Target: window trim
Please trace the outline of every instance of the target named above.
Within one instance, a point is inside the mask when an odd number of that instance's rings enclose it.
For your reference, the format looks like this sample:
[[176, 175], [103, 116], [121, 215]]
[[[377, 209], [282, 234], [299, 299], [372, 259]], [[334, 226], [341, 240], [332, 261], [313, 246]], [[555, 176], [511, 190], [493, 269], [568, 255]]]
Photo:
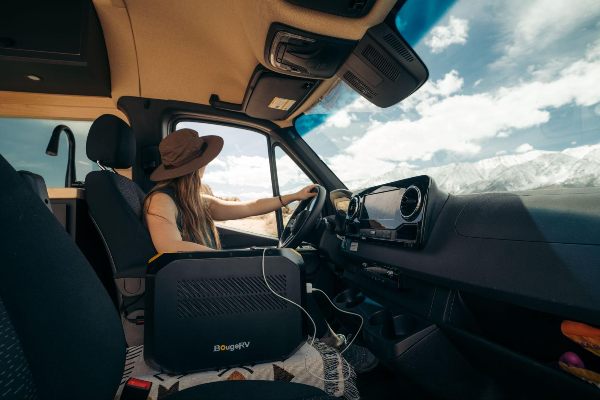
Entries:
[[[276, 164], [274, 156], [274, 147], [279, 146], [309, 178], [313, 182], [336, 189], [340, 188], [347, 189], [345, 185], [303, 139], [296, 131], [294, 125], [287, 127], [269, 126], [255, 122], [234, 120], [230, 117], [211, 114], [180, 111], [173, 111], [165, 114], [162, 125], [162, 138], [166, 137], [165, 133], [174, 131], [179, 122], [196, 122], [220, 125], [253, 131], [265, 135], [269, 144], [268, 153], [270, 164], [273, 196], [279, 196], [279, 183], [275, 180], [276, 172]], [[276, 210], [276, 217], [278, 236], [283, 230], [283, 218], [281, 210]], [[308, 166], [312, 164], [323, 171], [325, 183]], [[303, 161], [297, 156], [296, 147], [307, 156], [307, 162]], [[334, 210], [328, 200], [325, 204], [325, 212], [330, 212]]]
[[[289, 157], [294, 163], [306, 176], [313, 184], [317, 182], [312, 175], [306, 172], [306, 171], [286, 149], [282, 146], [280, 142], [274, 142], [272, 146], [273, 160], [273, 164], [275, 167], [275, 174], [277, 174], [277, 167], [276, 163], [277, 161], [275, 154], [276, 149], [279, 148], [283, 151], [283, 153]], [[277, 218], [278, 230], [279, 228], [281, 233], [283, 230], [283, 215], [281, 209], [280, 209], [276, 211], [277, 213]], [[279, 194], [279, 189], [278, 174], [276, 177], [277, 190]]]

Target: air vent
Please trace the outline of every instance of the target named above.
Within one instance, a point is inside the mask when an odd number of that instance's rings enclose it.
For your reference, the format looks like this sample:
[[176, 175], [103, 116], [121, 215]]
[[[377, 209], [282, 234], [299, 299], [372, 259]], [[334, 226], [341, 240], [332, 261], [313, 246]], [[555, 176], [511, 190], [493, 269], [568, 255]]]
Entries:
[[348, 207], [348, 214], [347, 214], [349, 219], [354, 219], [358, 214], [360, 203], [359, 197], [356, 196], [351, 199], [349, 204]]
[[352, 86], [363, 95], [369, 99], [374, 97], [378, 94], [371, 89], [361, 80], [355, 75], [351, 71], [347, 71], [343, 76], [344, 80], [350, 85]]
[[[181, 280], [177, 282], [177, 314], [180, 319], [185, 319], [202, 317], [237, 314], [270, 310], [282, 310], [287, 308], [288, 304], [271, 293], [265, 284], [262, 276], [247, 276], [242, 279], [233, 277], [213, 279]], [[286, 275], [281, 275], [268, 275], [269, 284], [274, 291], [282, 295], [286, 295]]]
[[384, 36], [384, 41], [390, 45], [397, 53], [407, 61], [410, 62], [414, 61], [414, 57], [412, 56], [410, 52], [396, 35], [392, 33], [389, 33]]
[[408, 221], [414, 219], [417, 215], [421, 207], [422, 199], [421, 192], [419, 188], [413, 185], [408, 187], [404, 193], [400, 202], [400, 212], [403, 218]]
[[370, 45], [369, 45], [363, 50], [362, 54], [369, 62], [390, 80], [395, 81], [397, 78], [400, 72], [399, 68], [393, 63], [391, 62], [383, 55], [376, 49]]

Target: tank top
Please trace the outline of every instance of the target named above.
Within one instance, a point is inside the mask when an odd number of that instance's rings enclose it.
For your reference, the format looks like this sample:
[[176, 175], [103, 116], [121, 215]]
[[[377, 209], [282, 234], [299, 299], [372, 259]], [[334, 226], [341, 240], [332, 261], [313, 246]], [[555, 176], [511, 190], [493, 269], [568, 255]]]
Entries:
[[[179, 231], [183, 237], [183, 232], [182, 211], [178, 197], [175, 190], [170, 187], [165, 187], [160, 189], [155, 190], [155, 192], [160, 193], [166, 194], [172, 199], [176, 206], [178, 212], [177, 213], [176, 223]], [[199, 244], [215, 249], [215, 245], [216, 241], [212, 230], [210, 230], [207, 239], [210, 243], [204, 243], [198, 238], [192, 236], [189, 241]], [[146, 223], [145, 218], [144, 219], [144, 223]]]

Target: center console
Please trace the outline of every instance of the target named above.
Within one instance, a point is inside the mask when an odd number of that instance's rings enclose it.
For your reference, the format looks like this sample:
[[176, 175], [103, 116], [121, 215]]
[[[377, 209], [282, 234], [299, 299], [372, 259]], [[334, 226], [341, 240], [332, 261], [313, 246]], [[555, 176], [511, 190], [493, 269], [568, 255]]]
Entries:
[[419, 176], [366, 189], [352, 198], [348, 207], [345, 236], [348, 240], [345, 244], [350, 252], [358, 246], [358, 242], [363, 240], [415, 248], [421, 247], [425, 240], [427, 215], [430, 208], [429, 203], [439, 197], [443, 197], [432, 179], [427, 176]]

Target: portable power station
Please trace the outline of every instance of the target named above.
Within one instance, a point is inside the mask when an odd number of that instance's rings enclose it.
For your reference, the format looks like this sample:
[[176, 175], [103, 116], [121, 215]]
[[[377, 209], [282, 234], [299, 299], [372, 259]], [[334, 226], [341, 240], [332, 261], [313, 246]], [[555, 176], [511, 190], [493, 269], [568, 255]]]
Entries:
[[[262, 250], [237, 250], [231, 251], [162, 254], [149, 264], [146, 281], [146, 306], [144, 328], [144, 352], [147, 363], [157, 369], [171, 373], [184, 373], [224, 368], [287, 359], [303, 342], [302, 313], [300, 309], [272, 293], [265, 283], [262, 272]], [[267, 251], [265, 258], [265, 274], [270, 286], [274, 291], [298, 304], [302, 302], [302, 257], [293, 249], [273, 249]]]

